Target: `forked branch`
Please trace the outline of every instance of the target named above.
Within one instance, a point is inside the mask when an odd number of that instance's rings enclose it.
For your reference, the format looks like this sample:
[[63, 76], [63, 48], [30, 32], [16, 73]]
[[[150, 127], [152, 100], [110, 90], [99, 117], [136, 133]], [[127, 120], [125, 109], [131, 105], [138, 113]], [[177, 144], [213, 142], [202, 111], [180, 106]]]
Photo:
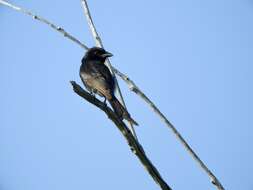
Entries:
[[154, 180], [161, 188], [163, 190], [171, 190], [171, 189], [168, 185], [163, 179], [156, 168], [153, 165], [146, 155], [143, 149], [123, 121], [121, 121], [113, 111], [102, 102], [93, 96], [91, 95], [79, 86], [76, 82], [72, 81], [71, 82], [74, 92], [78, 94], [78, 95], [86, 100], [90, 103], [97, 107], [105, 113], [108, 117], [116, 126], [120, 131], [125, 138], [133, 153], [137, 156], [144, 167], [148, 172]]
[[[224, 190], [224, 188], [220, 182], [216, 177], [200, 159], [197, 155], [191, 148], [181, 135], [176, 129], [161, 112], [155, 105], [135, 84], [129, 77], [119, 71], [115, 68], [113, 68], [113, 71], [125, 81], [130, 89], [131, 90], [141, 97], [153, 110], [162, 120], [173, 132], [176, 136], [178, 140], [182, 143], [185, 148], [190, 154], [193, 158], [207, 174], [210, 178], [212, 183], [215, 185], [218, 190]], [[34, 18], [34, 19], [39, 21], [47, 25], [52, 28], [56, 31], [61, 33], [67, 38], [74, 42], [83, 48], [87, 50], [88, 48], [86, 45], [81, 42], [76, 38], [67, 32], [62, 28], [57, 26], [46, 19], [35, 14], [25, 9], [16, 6], [3, 0], [0, 0], [0, 4], [4, 5], [15, 10], [25, 14]]]
[[135, 93], [151, 107], [151, 108], [160, 118], [166, 125], [166, 126], [170, 128], [179, 141], [180, 141], [185, 148], [192, 157], [207, 174], [210, 178], [211, 182], [215, 185], [218, 190], [224, 190], [223, 186], [215, 176], [208, 168], [204, 163], [193, 150], [190, 146], [181, 135], [173, 125], [164, 115], [151, 100], [147, 97], [133, 81], [127, 76], [119, 71], [115, 68], [113, 68], [114, 72], [123, 80], [125, 81], [128, 86], [129, 89]]
[[[84, 11], [85, 16], [87, 20], [89, 27], [93, 37], [96, 44], [96, 46], [101, 47], [103, 48], [103, 44], [101, 39], [97, 31], [94, 23], [92, 19], [91, 14], [89, 9], [88, 4], [86, 0], [81, 0], [82, 7]], [[113, 68], [111, 64], [109, 59], [107, 59], [105, 63], [107, 65], [110, 70], [112, 74], [115, 79], [115, 91], [119, 96], [119, 100], [121, 103], [125, 108], [127, 111], [126, 103], [125, 105], [124, 99], [121, 92], [120, 88], [118, 84], [117, 78], [115, 76], [115, 72], [114, 74]], [[131, 131], [136, 139], [137, 140], [138, 140], [137, 135], [133, 126], [132, 123], [128, 122], [129, 128], [130, 126]]]

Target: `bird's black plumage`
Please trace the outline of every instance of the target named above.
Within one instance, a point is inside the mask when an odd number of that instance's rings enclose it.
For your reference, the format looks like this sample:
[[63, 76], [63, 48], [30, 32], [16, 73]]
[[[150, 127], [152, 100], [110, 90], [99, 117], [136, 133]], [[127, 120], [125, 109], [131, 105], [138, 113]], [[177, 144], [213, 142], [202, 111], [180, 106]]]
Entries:
[[125, 119], [136, 125], [138, 125], [130, 116], [130, 115], [127, 111], [121, 104], [115, 96], [114, 93], [115, 86], [114, 79], [110, 71], [106, 65], [104, 63], [107, 57], [111, 57], [113, 55], [110, 53], [105, 51], [103, 48], [93, 47], [88, 50], [82, 60], [82, 63], [80, 69], [80, 75], [81, 79], [85, 86], [91, 93], [95, 93], [100, 95], [101, 96], [106, 98], [110, 103], [115, 112], [118, 116], [121, 119]]

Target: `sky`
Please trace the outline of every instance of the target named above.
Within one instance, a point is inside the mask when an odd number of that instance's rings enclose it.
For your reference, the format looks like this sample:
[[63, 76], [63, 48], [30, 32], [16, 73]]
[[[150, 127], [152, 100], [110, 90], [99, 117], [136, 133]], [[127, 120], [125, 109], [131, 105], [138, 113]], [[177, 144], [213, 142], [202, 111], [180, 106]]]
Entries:
[[[173, 124], [203, 161], [222, 183], [226, 190], [253, 190], [252, 169], [253, 151], [252, 147], [253, 139], [253, 88], [253, 24], [253, 0], [217, 0], [209, 1], [193, 0], [121, 1], [113, 0], [101, 1], [88, 1], [95, 24], [106, 49], [115, 55], [111, 59], [112, 64], [122, 72], [127, 74], [160, 109]], [[138, 160], [131, 152], [124, 138], [115, 126], [108, 120], [107, 116], [95, 107], [82, 99], [73, 92], [69, 81], [74, 80], [80, 84], [79, 73], [80, 61], [86, 51], [46, 26], [16, 11], [0, 6], [0, 118], [0, 190], [25, 190], [114, 189], [144, 189], [155, 190], [159, 188], [145, 170]], [[126, 84], [118, 79], [129, 111], [140, 126], [135, 128], [140, 141], [150, 159], [173, 190], [193, 189], [198, 190], [215, 190], [208, 177], [190, 156], [171, 131], [141, 99], [127, 89]], [[34, 1], [30, 0], [22, 1], [12, 0], [11, 2], [33, 11], [65, 29], [90, 47], [95, 45], [91, 35], [79, 1], [66, 1], [54, 0]]]

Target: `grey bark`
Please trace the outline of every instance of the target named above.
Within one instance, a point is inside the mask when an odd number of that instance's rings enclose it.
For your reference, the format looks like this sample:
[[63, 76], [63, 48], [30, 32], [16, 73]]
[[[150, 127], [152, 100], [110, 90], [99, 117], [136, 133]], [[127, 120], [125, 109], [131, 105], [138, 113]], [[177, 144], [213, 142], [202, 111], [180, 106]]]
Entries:
[[[103, 48], [103, 44], [101, 39], [96, 29], [93, 21], [91, 15], [88, 5], [87, 1], [85, 0], [81, 0], [81, 2], [84, 12], [86, 18], [91, 32], [96, 44], [96, 46]], [[127, 108], [122, 95], [120, 88], [118, 84], [117, 78], [116, 78], [109, 59], [107, 59], [105, 63], [109, 69], [115, 79], [115, 91], [119, 96], [119, 100], [121, 103], [125, 108], [127, 111]], [[128, 122], [129, 128], [130, 126], [131, 131], [136, 139], [137, 140], [138, 140], [137, 135], [133, 126], [132, 123]]]
[[127, 76], [119, 71], [115, 68], [113, 68], [113, 69], [115, 73], [116, 74], [121, 77], [121, 79], [125, 81], [128, 86], [130, 90], [137, 94], [141, 99], [145, 101], [158, 116], [166, 125], [166, 126], [170, 128], [176, 137], [182, 144], [188, 152], [192, 157], [198, 164], [207, 174], [210, 178], [211, 182], [215, 185], [218, 190], [224, 190], [224, 188], [217, 178], [215, 176], [193, 150], [190, 146], [182, 136], [177, 130], [174, 126], [164, 115], [152, 101], [148, 98], [132, 80]]
[[108, 117], [116, 126], [120, 131], [125, 138], [131, 150], [138, 158], [144, 167], [148, 172], [156, 183], [159, 185], [162, 190], [172, 190], [170, 186], [165, 182], [161, 176], [158, 171], [151, 162], [146, 155], [142, 147], [122, 120], [120, 120], [114, 112], [102, 102], [80, 87], [76, 82], [72, 81], [71, 82], [74, 92], [86, 100], [90, 103], [94, 105], [104, 112]]
[[[182, 136], [163, 114], [161, 112], [155, 105], [135, 84], [128, 76], [122, 73], [115, 68], [112, 67], [113, 71], [126, 82], [130, 90], [131, 90], [141, 97], [153, 110], [161, 119], [173, 132], [176, 136], [177, 138], [182, 144], [192, 157], [208, 175], [211, 181], [215, 186], [218, 190], [224, 190], [224, 188], [219, 180], [203, 162], [184, 139]], [[61, 27], [59, 27], [54, 24], [50, 22], [46, 19], [35, 14], [27, 10], [14, 5], [2, 0], [0, 0], [0, 4], [4, 5], [11, 8], [15, 10], [23, 13], [34, 18], [34, 19], [39, 21], [45, 24], [64, 35], [67, 39], [69, 39], [77, 44], [83, 48], [87, 50], [89, 48], [72, 35], [67, 32]]]

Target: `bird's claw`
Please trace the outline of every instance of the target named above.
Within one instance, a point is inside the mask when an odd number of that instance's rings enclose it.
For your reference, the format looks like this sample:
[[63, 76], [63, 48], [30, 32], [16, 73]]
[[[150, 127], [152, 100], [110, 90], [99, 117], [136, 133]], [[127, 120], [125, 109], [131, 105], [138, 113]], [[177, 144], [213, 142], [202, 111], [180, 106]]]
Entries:
[[103, 102], [104, 106], [107, 107], [106, 101], [106, 97]]
[[93, 98], [95, 101], [96, 96], [94, 95], [96, 94], [91, 91], [90, 94]]

